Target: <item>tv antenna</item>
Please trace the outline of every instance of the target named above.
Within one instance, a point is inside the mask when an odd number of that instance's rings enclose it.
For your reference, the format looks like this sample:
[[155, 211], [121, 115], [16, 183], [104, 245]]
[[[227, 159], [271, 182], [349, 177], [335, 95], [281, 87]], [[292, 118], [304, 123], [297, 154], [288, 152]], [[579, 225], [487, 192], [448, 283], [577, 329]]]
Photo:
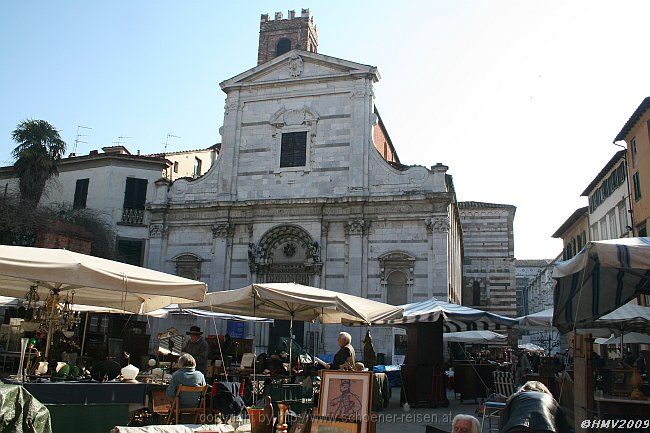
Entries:
[[164, 152], [162, 153], [166, 154], [169, 143], [169, 139], [171, 138], [175, 138], [180, 139], [181, 137], [174, 135], [170, 133], [167, 133], [166, 138], [164, 144]]
[[120, 135], [117, 139], [117, 141], [112, 142], [118, 146], [121, 146], [126, 140], [127, 139], [134, 138], [129, 136], [124, 136]]
[[78, 125], [75, 139], [73, 148], [71, 153], [76, 156], [77, 147], [79, 143], [82, 143], [87, 144], [87, 142], [80, 139], [80, 137], [86, 137], [90, 134], [81, 134], [81, 129], [88, 130], [92, 130], [92, 128], [86, 126]]

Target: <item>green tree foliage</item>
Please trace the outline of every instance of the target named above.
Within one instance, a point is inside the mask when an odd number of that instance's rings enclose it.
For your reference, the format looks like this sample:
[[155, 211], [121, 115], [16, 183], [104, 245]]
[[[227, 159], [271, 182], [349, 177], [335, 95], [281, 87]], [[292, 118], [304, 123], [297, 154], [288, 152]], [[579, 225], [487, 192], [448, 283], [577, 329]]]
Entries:
[[21, 122], [12, 133], [12, 139], [18, 144], [13, 151], [13, 155], [16, 159], [14, 167], [19, 178], [19, 186], [21, 202], [35, 207], [40, 200], [47, 180], [53, 176], [58, 175], [57, 165], [65, 152], [66, 144], [61, 138], [58, 131], [47, 121], [41, 120], [28, 119]]

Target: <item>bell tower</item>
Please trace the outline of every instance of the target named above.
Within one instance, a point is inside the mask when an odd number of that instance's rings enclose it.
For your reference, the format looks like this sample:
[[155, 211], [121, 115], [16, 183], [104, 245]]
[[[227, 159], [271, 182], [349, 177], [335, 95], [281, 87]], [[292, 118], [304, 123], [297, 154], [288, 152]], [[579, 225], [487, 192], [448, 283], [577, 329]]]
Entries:
[[317, 30], [312, 16], [309, 9], [301, 9], [301, 16], [296, 16], [295, 10], [288, 10], [288, 19], [283, 19], [283, 12], [276, 12], [273, 20], [270, 20], [268, 14], [261, 14], [258, 56], [258, 65], [271, 60], [276, 57], [294, 49], [313, 52], [317, 52]]

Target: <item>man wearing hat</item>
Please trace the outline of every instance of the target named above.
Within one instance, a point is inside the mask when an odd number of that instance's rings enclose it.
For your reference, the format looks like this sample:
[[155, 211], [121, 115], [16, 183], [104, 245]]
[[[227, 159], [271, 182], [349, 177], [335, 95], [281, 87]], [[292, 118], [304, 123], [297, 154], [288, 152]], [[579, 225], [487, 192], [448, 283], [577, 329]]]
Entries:
[[182, 351], [193, 356], [196, 361], [196, 369], [202, 373], [206, 375], [207, 367], [208, 350], [209, 350], [208, 344], [201, 334], [203, 334], [198, 326], [191, 326], [189, 331], [185, 333], [190, 336]]

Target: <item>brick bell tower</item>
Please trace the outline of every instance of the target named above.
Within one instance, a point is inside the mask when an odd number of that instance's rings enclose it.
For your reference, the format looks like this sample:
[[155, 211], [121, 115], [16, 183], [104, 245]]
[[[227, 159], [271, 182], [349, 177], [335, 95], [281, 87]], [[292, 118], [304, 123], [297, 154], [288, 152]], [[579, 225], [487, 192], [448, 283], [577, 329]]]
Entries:
[[294, 49], [313, 52], [317, 52], [317, 30], [309, 9], [302, 9], [298, 18], [294, 10], [288, 10], [288, 19], [283, 19], [283, 12], [275, 12], [275, 20], [270, 20], [268, 14], [261, 14], [258, 56], [258, 65], [267, 62], [280, 55]]

